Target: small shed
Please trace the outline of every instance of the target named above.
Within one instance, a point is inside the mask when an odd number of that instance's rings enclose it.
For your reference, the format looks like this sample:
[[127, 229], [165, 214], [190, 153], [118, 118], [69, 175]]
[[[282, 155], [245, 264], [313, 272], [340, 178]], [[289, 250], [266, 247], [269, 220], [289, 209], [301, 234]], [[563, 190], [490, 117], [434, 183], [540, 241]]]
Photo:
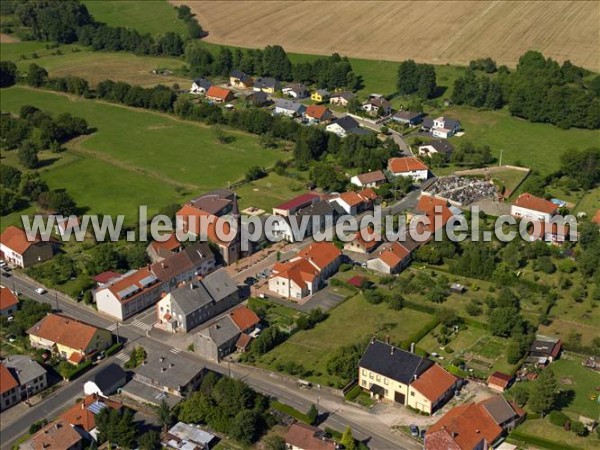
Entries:
[[457, 283], [452, 283], [450, 289], [452, 292], [462, 294], [466, 291], [466, 287], [464, 285]]

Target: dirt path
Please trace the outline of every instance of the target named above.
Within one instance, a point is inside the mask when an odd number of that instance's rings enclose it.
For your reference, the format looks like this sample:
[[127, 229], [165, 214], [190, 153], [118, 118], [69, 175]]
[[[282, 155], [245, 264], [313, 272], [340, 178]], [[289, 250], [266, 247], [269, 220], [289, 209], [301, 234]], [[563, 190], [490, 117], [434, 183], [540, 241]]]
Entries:
[[0, 33], [0, 43], [5, 44], [15, 43], [20, 42], [20, 40], [14, 36], [3, 33]]

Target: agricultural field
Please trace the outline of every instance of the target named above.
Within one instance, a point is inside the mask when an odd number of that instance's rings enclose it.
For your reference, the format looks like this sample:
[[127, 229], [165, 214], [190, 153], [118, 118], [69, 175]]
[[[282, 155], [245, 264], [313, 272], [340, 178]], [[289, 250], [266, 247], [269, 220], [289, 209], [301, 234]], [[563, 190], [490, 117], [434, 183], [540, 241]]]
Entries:
[[193, 2], [179, 0], [170, 2], [177, 5], [188, 4], [196, 14], [201, 25], [209, 32], [208, 41], [230, 45], [252, 47], [280, 44], [290, 52], [330, 54], [336, 52], [354, 57], [398, 61], [411, 58], [419, 62], [465, 65], [472, 59], [490, 56], [500, 63], [515, 67], [520, 55], [532, 47], [559, 61], [569, 59], [574, 63], [596, 71], [600, 70], [600, 60], [596, 49], [600, 47], [599, 27], [600, 11], [595, 2], [483, 2], [450, 3], [433, 1], [421, 2], [353, 2], [352, 8], [340, 8], [336, 2], [319, 1], [310, 3], [278, 1], [269, 2], [269, 13], [265, 14], [263, 2], [244, 2], [244, 8], [234, 7], [231, 1]]
[[390, 310], [387, 304], [372, 305], [360, 294], [349, 299], [329, 312], [329, 317], [310, 330], [299, 331], [285, 342], [261, 357], [258, 361], [258, 365], [271, 369], [275, 369], [279, 366], [291, 362], [301, 365], [304, 369], [312, 374], [305, 377], [314, 382], [328, 385], [342, 385], [350, 380], [340, 380], [336, 377], [328, 374], [326, 368], [328, 359], [337, 348], [357, 343], [375, 335], [381, 338], [388, 334], [392, 342], [397, 343], [408, 338], [426, 324], [432, 318], [428, 314], [405, 308], [399, 311]]
[[[202, 124], [182, 121], [164, 114], [134, 109], [93, 100], [86, 100], [57, 93], [18, 87], [3, 90], [1, 101], [2, 110], [17, 113], [22, 105], [32, 105], [55, 114], [66, 112], [85, 118], [90, 126], [98, 129], [92, 135], [76, 140], [68, 145], [68, 152], [46, 156], [50, 162], [46, 163], [40, 172], [52, 188], [66, 188], [80, 206], [90, 208], [91, 212], [132, 214], [140, 204], [146, 204], [152, 212], [165, 205], [217, 187], [224, 187], [242, 178], [248, 167], [254, 165], [269, 166], [282, 157], [281, 151], [264, 149], [259, 146], [255, 137], [238, 131], [225, 131], [233, 140], [226, 144], [218, 143], [213, 129]], [[6, 152], [6, 161], [10, 161], [14, 152]], [[59, 165], [56, 159], [69, 158]], [[222, 170], [223, 164], [227, 164], [227, 170]]]
[[174, 8], [165, 1], [159, 0], [105, 0], [101, 1], [93, 0], [82, 0], [96, 21], [102, 22], [115, 27], [119, 26], [123, 27], [132, 28], [143, 34], [148, 33], [155, 35], [159, 35], [168, 32], [174, 32], [187, 37], [187, 30], [184, 23], [177, 19], [177, 13]]
[[267, 177], [244, 184], [235, 190], [239, 197], [239, 204], [241, 210], [251, 207], [262, 209], [268, 213], [271, 213], [272, 208], [305, 192], [306, 181], [295, 180], [287, 176], [282, 176], [271, 172]]

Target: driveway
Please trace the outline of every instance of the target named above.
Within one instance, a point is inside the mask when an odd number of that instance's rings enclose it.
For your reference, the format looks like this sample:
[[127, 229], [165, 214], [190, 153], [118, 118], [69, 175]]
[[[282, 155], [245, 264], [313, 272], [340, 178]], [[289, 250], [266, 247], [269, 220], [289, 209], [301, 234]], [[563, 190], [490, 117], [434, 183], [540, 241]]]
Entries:
[[345, 300], [345, 296], [337, 292], [337, 288], [331, 286], [327, 286], [312, 296], [308, 301], [301, 305], [300, 304], [298, 310], [306, 312], [319, 307], [325, 313]]

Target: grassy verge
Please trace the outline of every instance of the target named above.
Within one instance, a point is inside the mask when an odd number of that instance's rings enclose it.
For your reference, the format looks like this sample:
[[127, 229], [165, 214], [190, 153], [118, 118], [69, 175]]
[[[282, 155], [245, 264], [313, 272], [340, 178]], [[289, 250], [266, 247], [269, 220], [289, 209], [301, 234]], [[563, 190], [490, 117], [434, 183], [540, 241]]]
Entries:
[[277, 401], [272, 401], [270, 407], [282, 413], [290, 416], [302, 422], [309, 424], [310, 421], [306, 414], [303, 413], [290, 406]]

